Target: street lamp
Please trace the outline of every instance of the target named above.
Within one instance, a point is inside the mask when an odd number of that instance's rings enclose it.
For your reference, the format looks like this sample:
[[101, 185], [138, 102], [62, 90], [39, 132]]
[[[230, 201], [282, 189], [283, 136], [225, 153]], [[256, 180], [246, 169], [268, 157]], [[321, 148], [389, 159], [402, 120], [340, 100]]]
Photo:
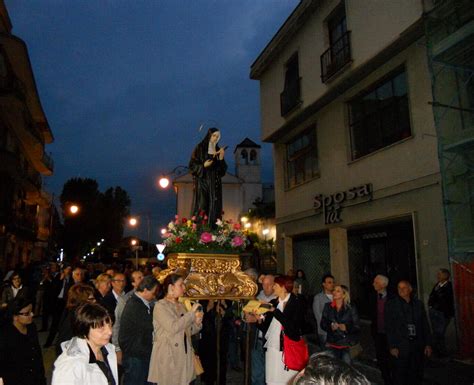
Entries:
[[147, 229], [147, 257], [150, 258], [150, 216], [148, 213], [144, 213], [136, 216], [131, 216], [128, 221], [129, 225], [132, 227], [136, 227], [139, 223], [140, 216], [144, 216], [146, 217]]
[[70, 214], [75, 215], [80, 211], [78, 210], [80, 210], [78, 205], [74, 204], [72, 204], [69, 208], [69, 210]]
[[188, 173], [189, 172], [189, 168], [187, 166], [179, 165], [174, 168], [174, 169], [167, 173], [161, 176], [160, 177], [158, 183], [161, 188], [164, 189], [168, 188], [170, 184], [170, 177], [171, 177], [175, 178], [183, 175]]
[[138, 243], [137, 239], [132, 239], [130, 243], [132, 247], [132, 251], [133, 249], [135, 252], [135, 267], [137, 271], [138, 269], [138, 252], [140, 247], [138, 244]]
[[160, 230], [162, 235], [163, 235], [167, 233], [167, 229], [165, 228], [163, 228]]
[[247, 230], [248, 229], [251, 227], [251, 223], [250, 222], [247, 222], [247, 224], [246, 222], [244, 226]]

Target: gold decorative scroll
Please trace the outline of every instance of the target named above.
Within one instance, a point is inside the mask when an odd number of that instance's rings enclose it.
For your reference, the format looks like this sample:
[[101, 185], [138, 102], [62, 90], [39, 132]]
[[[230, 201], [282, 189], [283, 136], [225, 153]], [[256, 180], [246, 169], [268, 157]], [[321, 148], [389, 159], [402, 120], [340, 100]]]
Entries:
[[240, 267], [241, 263], [238, 255], [226, 254], [204, 254], [182, 253], [176, 253], [174, 254], [169, 254], [167, 262], [168, 268], [162, 271], [159, 278], [162, 283], [168, 274], [173, 273], [177, 273], [185, 277], [186, 297], [193, 299], [246, 299], [253, 298], [257, 292], [257, 285], [248, 275], [241, 271]]

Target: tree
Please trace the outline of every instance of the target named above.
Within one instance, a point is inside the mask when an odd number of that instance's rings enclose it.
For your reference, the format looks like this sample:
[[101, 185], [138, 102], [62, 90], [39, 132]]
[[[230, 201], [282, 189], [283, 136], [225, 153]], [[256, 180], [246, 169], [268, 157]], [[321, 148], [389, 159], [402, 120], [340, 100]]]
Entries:
[[[63, 236], [64, 248], [67, 256], [73, 259], [81, 257], [97, 243], [103, 237], [108, 247], [118, 247], [123, 234], [124, 221], [129, 212], [131, 201], [126, 191], [120, 187], [110, 188], [103, 193], [99, 192], [98, 183], [94, 179], [86, 178], [72, 178], [65, 183], [60, 197], [62, 212], [64, 220], [64, 232]], [[80, 210], [74, 214], [69, 210], [72, 205], [77, 205]]]

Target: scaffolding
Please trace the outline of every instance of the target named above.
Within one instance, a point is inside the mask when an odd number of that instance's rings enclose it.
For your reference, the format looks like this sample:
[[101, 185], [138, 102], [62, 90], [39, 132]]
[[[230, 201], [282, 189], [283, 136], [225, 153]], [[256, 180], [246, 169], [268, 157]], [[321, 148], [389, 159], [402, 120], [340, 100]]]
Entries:
[[425, 32], [431, 76], [433, 100], [432, 105], [438, 141], [438, 152], [443, 189], [443, 200], [448, 240], [449, 259], [451, 264], [455, 294], [459, 350], [463, 357], [474, 357], [474, 8], [472, 0], [431, 0], [431, 9], [425, 14]]

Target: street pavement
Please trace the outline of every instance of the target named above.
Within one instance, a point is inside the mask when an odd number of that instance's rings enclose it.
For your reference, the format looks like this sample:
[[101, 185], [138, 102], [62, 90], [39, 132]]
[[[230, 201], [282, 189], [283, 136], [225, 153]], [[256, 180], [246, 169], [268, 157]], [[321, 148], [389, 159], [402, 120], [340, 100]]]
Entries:
[[[448, 359], [441, 361], [428, 361], [425, 366], [425, 380], [423, 385], [474, 385], [474, 362], [469, 363], [454, 359]], [[373, 358], [375, 356], [370, 335], [369, 329], [366, 325], [363, 329], [361, 335], [361, 344], [363, 348], [363, 352], [354, 362], [354, 366], [360, 371], [365, 374], [370, 381], [372, 385], [383, 385], [379, 371]], [[54, 360], [56, 359], [54, 346], [47, 348], [43, 348], [43, 355], [47, 379], [47, 385], [51, 384], [51, 378]], [[244, 376], [243, 371], [236, 371], [230, 368], [227, 371], [227, 385], [244, 385]], [[41, 347], [47, 339], [47, 332], [40, 332], [39, 336]], [[198, 379], [194, 385], [202, 385]], [[39, 321], [39, 318], [34, 319]]]

